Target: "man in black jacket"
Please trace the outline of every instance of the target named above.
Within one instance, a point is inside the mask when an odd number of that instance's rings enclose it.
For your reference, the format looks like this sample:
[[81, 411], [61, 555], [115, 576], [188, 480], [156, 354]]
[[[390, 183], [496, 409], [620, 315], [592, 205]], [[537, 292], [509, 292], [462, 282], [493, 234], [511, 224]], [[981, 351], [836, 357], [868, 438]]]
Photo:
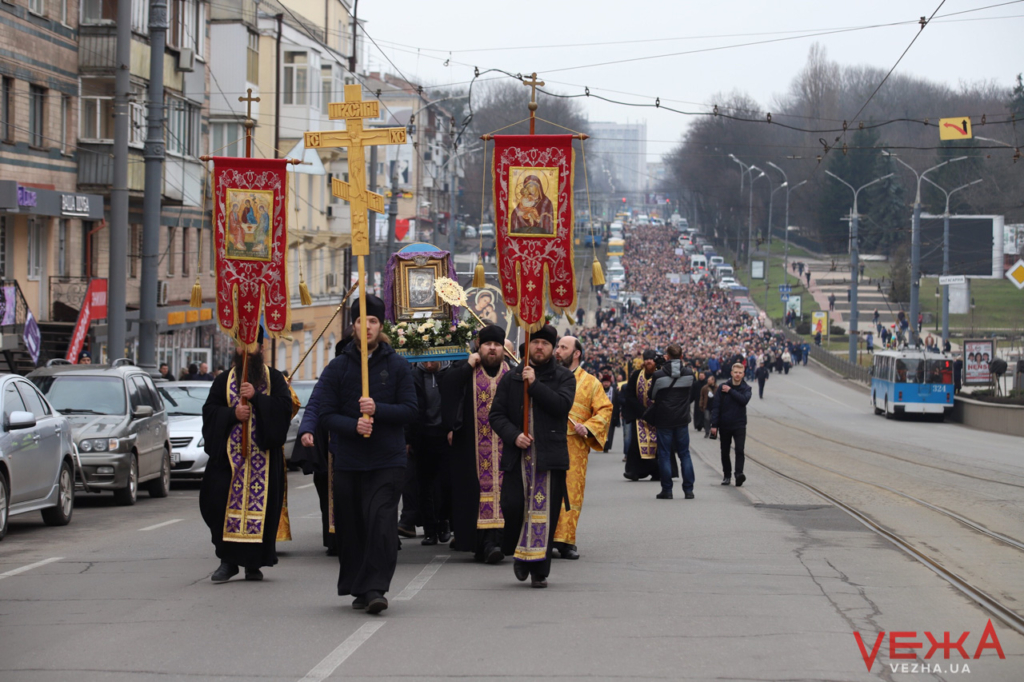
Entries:
[[[515, 554], [514, 574], [521, 582], [532, 576], [532, 587], [544, 588], [550, 571], [553, 538], [562, 505], [566, 497], [565, 483], [569, 462], [566, 424], [575, 399], [575, 378], [570, 371], [554, 360], [554, 347], [557, 341], [557, 332], [550, 324], [531, 334], [528, 361], [505, 375], [499, 383], [490, 412], [490, 424], [503, 442], [501, 468], [504, 473], [501, 492], [501, 505], [506, 527], [502, 548], [505, 555]], [[528, 383], [530, 400], [529, 428], [524, 433], [524, 381]]]
[[724, 477], [721, 485], [729, 485], [731, 480], [730, 444], [735, 441], [736, 461], [736, 487], [742, 486], [746, 479], [743, 472], [744, 464], [744, 450], [747, 420], [746, 407], [752, 395], [751, 387], [743, 380], [744, 370], [742, 364], [733, 364], [731, 372], [731, 381], [721, 383], [712, 401], [711, 422], [711, 433], [713, 437], [720, 430], [721, 456]]
[[319, 422], [339, 445], [334, 461], [334, 480], [335, 524], [339, 550], [338, 595], [354, 595], [353, 607], [375, 614], [389, 607], [385, 596], [396, 568], [398, 547], [397, 509], [406, 470], [406, 447], [404, 427], [417, 417], [417, 399], [409, 363], [395, 352], [380, 336], [385, 307], [380, 298], [366, 296], [369, 397], [361, 397], [361, 345], [358, 341], [362, 331], [358, 301], [352, 307], [356, 337], [326, 368], [320, 378], [323, 388], [319, 408]]
[[759, 391], [759, 399], [763, 399], [763, 393], [765, 384], [769, 377], [769, 371], [766, 365], [759, 365], [755, 371], [754, 375], [758, 383]]
[[690, 421], [690, 404], [698, 394], [699, 388], [693, 370], [682, 362], [682, 352], [679, 344], [670, 344], [666, 350], [666, 364], [654, 374], [648, 390], [649, 397], [653, 404], [653, 423], [657, 431], [657, 458], [663, 492], [656, 495], [657, 499], [672, 499], [672, 468], [674, 453], [678, 454], [681, 464], [684, 495], [686, 499], [694, 499], [693, 489], [695, 478], [689, 447], [688, 425]]
[[415, 458], [419, 495], [418, 499], [420, 519], [424, 529], [423, 545], [435, 545], [439, 542], [447, 543], [452, 539], [449, 527], [451, 504], [450, 447], [447, 435], [449, 431], [442, 422], [442, 400], [441, 387], [446, 368], [442, 368], [440, 362], [431, 361], [417, 364], [412, 369], [418, 404], [418, 417], [406, 430], [407, 441]]

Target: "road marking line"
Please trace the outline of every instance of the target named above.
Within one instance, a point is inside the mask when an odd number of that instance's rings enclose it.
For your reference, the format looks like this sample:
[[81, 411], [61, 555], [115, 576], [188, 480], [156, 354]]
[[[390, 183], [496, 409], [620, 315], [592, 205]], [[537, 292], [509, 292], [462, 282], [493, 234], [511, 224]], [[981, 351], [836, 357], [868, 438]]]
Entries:
[[393, 601], [407, 601], [412, 599], [426, 584], [431, 577], [438, 571], [441, 566], [449, 557], [448, 555], [437, 555], [398, 595], [393, 598]]
[[154, 530], [163, 527], [171, 525], [178, 522], [182, 521], [184, 519], [178, 518], [177, 519], [173, 519], [160, 523], [139, 529], [140, 532]]
[[299, 485], [296, 489], [300, 490], [312, 487], [316, 484], [310, 483], [300, 486]]
[[347, 638], [333, 651], [303, 677], [299, 682], [322, 682], [327, 678], [364, 643], [378, 630], [386, 624], [384, 620], [376, 622], [366, 623]]
[[817, 391], [808, 387], [804, 386], [803, 389], [816, 394], [843, 406], [848, 408], [852, 407], [852, 406], [835, 399], [823, 393]]
[[62, 560], [64, 557], [53, 557], [41, 561], [2, 573], [0, 573], [0, 580], [9, 577], [23, 573], [38, 567]]

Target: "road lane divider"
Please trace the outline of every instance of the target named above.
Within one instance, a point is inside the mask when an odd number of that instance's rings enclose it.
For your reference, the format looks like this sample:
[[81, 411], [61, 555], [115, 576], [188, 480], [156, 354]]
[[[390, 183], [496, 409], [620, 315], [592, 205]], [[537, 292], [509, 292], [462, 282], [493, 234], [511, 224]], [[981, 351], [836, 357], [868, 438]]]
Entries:
[[0, 574], [0, 580], [20, 574], [45, 565], [56, 562], [61, 561], [64, 557], [52, 557], [47, 559], [14, 569], [1, 573]]
[[437, 555], [398, 595], [393, 598], [393, 601], [407, 601], [412, 599], [426, 584], [429, 580], [439, 569], [449, 557], [448, 555]]
[[366, 623], [347, 638], [333, 651], [303, 677], [299, 682], [322, 682], [327, 678], [364, 643], [378, 630], [384, 626], [386, 621], [381, 620], [374, 622]]
[[306, 489], [314, 486], [316, 484], [314, 483], [311, 483], [299, 486], [295, 489], [299, 490]]
[[163, 522], [153, 525], [138, 529], [140, 532], [153, 530], [171, 525], [184, 520], [180, 518], [176, 518]]

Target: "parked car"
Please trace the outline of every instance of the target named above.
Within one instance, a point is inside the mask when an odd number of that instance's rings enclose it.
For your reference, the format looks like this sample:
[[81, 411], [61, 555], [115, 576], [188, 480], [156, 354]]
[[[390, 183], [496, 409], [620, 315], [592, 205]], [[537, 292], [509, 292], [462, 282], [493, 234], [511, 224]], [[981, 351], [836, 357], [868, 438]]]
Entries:
[[606, 258], [605, 269], [616, 267], [621, 267], [621, 256], [610, 256]]
[[719, 280], [718, 287], [722, 289], [731, 289], [737, 282], [733, 277], [724, 277]]
[[211, 382], [205, 381], [162, 382], [156, 387], [166, 408], [170, 435], [169, 439], [171, 446], [171, 479], [194, 479], [203, 477], [208, 460], [202, 433], [202, 412], [211, 388]]
[[290, 463], [290, 458], [294, 448], [294, 444], [298, 436], [298, 430], [304, 415], [305, 407], [318, 381], [307, 380], [301, 381], [297, 380], [292, 382], [291, 386], [299, 399], [301, 405], [297, 413], [292, 419], [288, 429], [286, 442], [284, 446], [284, 450], [286, 462]]
[[32, 384], [17, 375], [0, 373], [0, 407], [3, 421], [0, 436], [0, 541], [7, 534], [9, 516], [40, 511], [45, 525], [60, 526], [70, 523], [74, 505], [74, 462], [72, 452], [72, 430], [67, 418], [57, 412]]
[[713, 255], [708, 258], [709, 267], [713, 270], [719, 265], [724, 264], [724, 257], [717, 255]]
[[144, 484], [151, 497], [159, 498], [168, 496], [171, 470], [171, 448], [166, 408], [151, 378], [146, 372], [123, 359], [109, 366], [61, 364], [38, 369], [28, 375], [54, 408], [70, 420], [88, 492], [112, 491], [117, 504], [134, 505], [140, 484]]
[[476, 227], [470, 225], [465, 226], [463, 236], [466, 238], [477, 238], [478, 235]]
[[620, 265], [617, 266], [609, 267], [607, 274], [607, 281], [611, 283], [617, 283], [622, 284], [625, 280], [625, 269]]
[[481, 237], [495, 237], [495, 231], [494, 224], [490, 223], [484, 223], [480, 225], [478, 235]]
[[715, 269], [715, 274], [720, 278], [730, 277], [735, 278], [734, 270], [732, 266], [724, 264], [719, 264]]

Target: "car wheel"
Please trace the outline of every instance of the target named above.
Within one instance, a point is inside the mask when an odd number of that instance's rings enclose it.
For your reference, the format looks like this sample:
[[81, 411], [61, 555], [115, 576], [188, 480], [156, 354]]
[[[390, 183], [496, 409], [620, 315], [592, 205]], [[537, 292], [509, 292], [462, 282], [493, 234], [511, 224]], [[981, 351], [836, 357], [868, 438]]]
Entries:
[[0, 541], [6, 536], [8, 528], [9, 496], [9, 485], [5, 473], [0, 469]]
[[73, 514], [74, 500], [74, 479], [70, 463], [65, 460], [62, 464], [58, 484], [58, 497], [57, 506], [40, 511], [45, 524], [51, 526], [63, 526], [69, 523]]
[[887, 395], [885, 399], [884, 410], [885, 418], [890, 420], [895, 417], [895, 413], [890, 413], [888, 405], [888, 400]]
[[136, 455], [133, 453], [130, 458], [130, 465], [128, 478], [128, 482], [125, 488], [114, 491], [114, 499], [117, 504], [123, 506], [129, 506], [134, 505], [137, 500], [138, 482], [138, 465]]
[[883, 414], [883, 410], [877, 407], [877, 403], [875, 393], [872, 396], [872, 404], [874, 408], [874, 414], [879, 415]]
[[165, 449], [162, 460], [160, 477], [148, 483], [147, 487], [150, 497], [155, 498], [163, 498], [168, 496], [170, 487], [170, 483], [171, 461], [170, 452]]

